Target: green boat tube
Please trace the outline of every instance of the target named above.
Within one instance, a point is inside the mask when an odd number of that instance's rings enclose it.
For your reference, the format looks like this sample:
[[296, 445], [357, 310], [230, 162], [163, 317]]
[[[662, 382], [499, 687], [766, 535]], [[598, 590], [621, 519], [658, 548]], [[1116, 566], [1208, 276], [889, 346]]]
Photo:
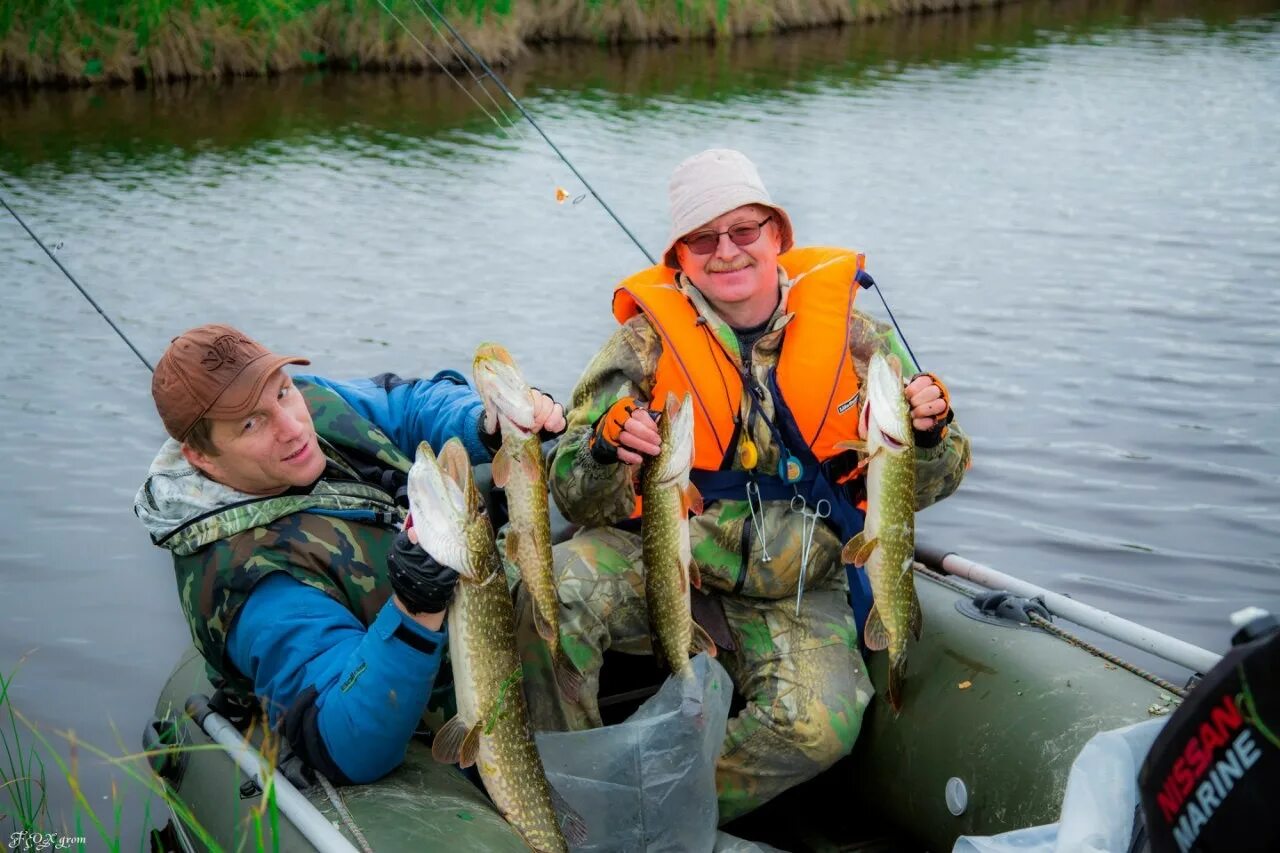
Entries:
[[[1072, 638], [1039, 616], [1022, 617], [1027, 599], [996, 597], [1004, 605], [985, 613], [973, 600], [991, 592], [917, 564], [916, 587], [925, 614], [922, 638], [910, 647], [904, 707], [896, 717], [883, 695], [887, 677], [884, 653], [869, 656], [872, 679], [879, 692], [867, 712], [853, 756], [727, 828], [736, 836], [758, 839], [787, 850], [950, 850], [959, 835], [985, 835], [1057, 821], [1071, 763], [1091, 736], [1170, 712], [1182, 690]], [[434, 763], [427, 746], [414, 741], [403, 766], [375, 784], [334, 789], [325, 784], [293, 786], [264, 759], [276, 746], [257, 727], [241, 733], [203, 704], [212, 691], [199, 656], [192, 648], [183, 655], [165, 687], [143, 741], [154, 750], [153, 767], [220, 848], [255, 847], [261, 824], [265, 848], [289, 851], [465, 849], [469, 851], [518, 851], [527, 849], [478, 788], [453, 767]], [[207, 848], [175, 819], [166, 829], [166, 844], [194, 851]], [[263, 787], [274, 778], [276, 817], [263, 819]], [[646, 693], [633, 683], [625, 693], [633, 700]]]

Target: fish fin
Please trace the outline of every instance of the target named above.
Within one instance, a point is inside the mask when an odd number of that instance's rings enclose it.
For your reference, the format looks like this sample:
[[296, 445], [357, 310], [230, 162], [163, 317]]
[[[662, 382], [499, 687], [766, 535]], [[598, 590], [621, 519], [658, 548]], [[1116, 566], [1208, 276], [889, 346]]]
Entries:
[[583, 681], [583, 677], [570, 660], [562, 651], [555, 658], [553, 669], [553, 674], [560, 694], [566, 699], [572, 702], [579, 702]]
[[512, 464], [511, 454], [504, 449], [499, 449], [493, 459], [491, 467], [491, 475], [494, 486], [498, 488], [505, 488], [510, 476]]
[[886, 357], [886, 362], [901, 383], [903, 377], [903, 370], [901, 361], [899, 357], [896, 353], [889, 353]]
[[534, 624], [537, 633], [545, 642], [552, 643], [557, 637], [557, 631], [549, 619], [543, 612], [536, 600], [532, 605]]
[[573, 847], [586, 845], [588, 834], [588, 830], [585, 822], [581, 815], [575, 810], [555, 787], [549, 785], [552, 806], [557, 815], [561, 832], [568, 844]]
[[906, 666], [907, 660], [905, 650], [898, 658], [890, 663], [889, 674], [889, 701], [896, 715], [901, 710], [903, 703], [903, 688], [906, 677]]
[[866, 621], [863, 632], [863, 641], [867, 648], [874, 651], [881, 651], [888, 647], [889, 635], [879, 613], [877, 604], [873, 604]]
[[704, 511], [704, 501], [700, 492], [691, 481], [685, 488], [682, 494], [683, 502], [683, 506], [686, 514], [701, 515]]
[[922, 632], [922, 608], [917, 594], [913, 586], [910, 620], [910, 628], [912, 635], [915, 640], [919, 640]]
[[687, 571], [690, 585], [695, 588], [700, 590], [702, 587], [702, 582], [701, 573], [696, 563], [690, 560]]
[[878, 537], [867, 538], [864, 532], [859, 532], [845, 545], [842, 554], [842, 562], [859, 566], [864, 566], [870, 558], [878, 543]]
[[[461, 717], [456, 715], [449, 720], [435, 735], [432, 745], [432, 755], [436, 761], [448, 764], [460, 764], [463, 768], [472, 765], [475, 759], [475, 750], [478, 744], [479, 725], [468, 725]], [[465, 761], [467, 750], [467, 742], [474, 738], [475, 744], [471, 749], [470, 761]]]
[[862, 440], [847, 440], [836, 443], [835, 448], [842, 450], [852, 450], [861, 453], [865, 453], [867, 449], [866, 441]]
[[474, 765], [478, 756], [482, 726], [477, 722], [467, 733], [461, 745], [459, 767], [466, 768]]
[[695, 655], [704, 651], [711, 657], [717, 657], [717, 648], [715, 643], [706, 630], [697, 622], [693, 622], [691, 636], [690, 652]]

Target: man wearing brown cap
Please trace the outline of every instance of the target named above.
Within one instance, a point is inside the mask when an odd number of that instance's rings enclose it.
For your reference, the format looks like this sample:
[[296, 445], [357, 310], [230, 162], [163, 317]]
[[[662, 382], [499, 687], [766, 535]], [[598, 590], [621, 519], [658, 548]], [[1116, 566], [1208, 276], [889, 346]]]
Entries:
[[[561, 634], [575, 638], [573, 660], [585, 677], [576, 703], [558, 694], [545, 671], [532, 670], [545, 687], [526, 690], [538, 728], [584, 728], [601, 724], [596, 698], [603, 649], [646, 654], [650, 649], [640, 538], [636, 531], [636, 477], [641, 461], [658, 453], [660, 438], [648, 409], [660, 409], [668, 394], [691, 395], [695, 409], [693, 479], [707, 510], [690, 520], [691, 550], [704, 590], [693, 594], [693, 614], [708, 631], [747, 706], [730, 721], [716, 773], [721, 822], [739, 816], [826, 768], [851, 751], [872, 690], [857, 642], [872, 602], [864, 573], [841, 564], [841, 544], [862, 528], [865, 495], [858, 454], [839, 445], [858, 438], [859, 389], [873, 351], [896, 353], [904, 366], [913, 363], [892, 331], [852, 308], [864, 275], [862, 255], [841, 248], [795, 248], [788, 212], [773, 203], [753, 163], [736, 150], [710, 149], [687, 159], [675, 169], [670, 182], [672, 228], [663, 264], [631, 276], [615, 288], [613, 310], [620, 327], [590, 363], [574, 392], [568, 424], [552, 464], [551, 490], [567, 518], [585, 527], [556, 550]], [[955, 425], [946, 390], [931, 374], [920, 374], [905, 387], [915, 431], [918, 510], [956, 490], [969, 460], [969, 442]], [[536, 642], [526, 601], [519, 610], [526, 643]], [[814, 509], [828, 514], [815, 525]]]
[[[265, 704], [270, 724], [283, 723], [284, 736], [304, 762], [339, 783], [373, 781], [398, 765], [430, 696], [445, 645], [445, 609], [458, 575], [430, 558], [404, 530], [407, 473], [420, 440], [438, 449], [451, 437], [461, 437], [473, 463], [488, 462], [501, 437], [484, 432], [481, 401], [459, 374], [446, 370], [429, 380], [403, 379], [391, 374], [349, 382], [286, 374], [284, 365], [310, 363], [301, 357], [277, 355], [232, 327], [205, 324], [173, 339], [153, 375], [152, 396], [169, 435], [135, 501], [135, 510], [158, 545], [172, 551], [182, 609], [216, 686], [243, 705]], [[561, 408], [544, 394], [539, 401], [538, 425], [551, 434], [564, 428]]]

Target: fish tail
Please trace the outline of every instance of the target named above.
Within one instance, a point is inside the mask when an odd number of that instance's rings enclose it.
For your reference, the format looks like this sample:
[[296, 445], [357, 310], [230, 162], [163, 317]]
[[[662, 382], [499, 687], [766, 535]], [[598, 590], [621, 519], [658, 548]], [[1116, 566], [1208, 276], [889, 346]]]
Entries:
[[907, 660], [905, 652], [891, 659], [889, 671], [889, 701], [896, 715], [901, 710], [903, 703], [903, 689], [906, 677]]
[[553, 652], [553, 675], [559, 691], [564, 698], [575, 703], [579, 701], [584, 678], [561, 647]]

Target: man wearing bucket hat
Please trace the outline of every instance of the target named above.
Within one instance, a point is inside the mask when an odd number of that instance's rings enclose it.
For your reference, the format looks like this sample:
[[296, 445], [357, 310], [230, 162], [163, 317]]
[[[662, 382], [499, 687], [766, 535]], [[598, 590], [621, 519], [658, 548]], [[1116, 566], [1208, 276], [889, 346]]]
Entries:
[[[721, 822], [737, 817], [825, 769], [852, 750], [872, 688], [858, 648], [858, 629], [871, 603], [864, 577], [841, 566], [841, 544], [862, 526], [863, 487], [857, 454], [836, 445], [858, 437], [858, 386], [873, 351], [889, 351], [912, 364], [891, 330], [852, 308], [863, 276], [863, 256], [842, 248], [796, 248], [789, 214], [773, 202], [752, 162], [737, 151], [712, 148], [677, 165], [669, 181], [672, 227], [662, 264], [628, 277], [614, 291], [613, 311], [620, 327], [588, 366], [575, 391], [566, 429], [552, 464], [551, 489], [565, 515], [584, 529], [556, 550], [562, 637], [585, 681], [576, 702], [550, 689], [527, 689], [536, 726], [569, 729], [601, 725], [596, 698], [603, 649], [642, 654], [651, 650], [635, 502], [638, 465], [660, 448], [651, 410], [660, 410], [669, 393], [691, 393], [695, 408], [694, 480], [707, 509], [690, 521], [692, 558], [702, 577], [702, 591], [693, 593], [694, 617], [707, 629], [747, 706], [730, 721], [716, 773]], [[923, 373], [906, 385], [916, 439], [917, 509], [933, 503], [956, 490], [969, 461], [969, 442], [954, 423], [948, 396], [937, 378]], [[544, 655], [528, 650], [525, 671], [550, 685]], [[807, 529], [806, 516], [822, 500], [832, 509], [826, 523]], [[521, 630], [534, 643], [528, 606], [520, 606]]]
[[[420, 440], [438, 449], [451, 437], [461, 437], [473, 463], [489, 461], [501, 438], [483, 430], [482, 403], [460, 374], [445, 370], [429, 380], [403, 379], [391, 374], [349, 382], [285, 374], [285, 365], [310, 363], [301, 357], [277, 355], [233, 327], [210, 323], [175, 337], [153, 372], [152, 396], [169, 435], [135, 500], [135, 510], [156, 543], [172, 553], [181, 604], [224, 709], [252, 714], [260, 702], [302, 762], [338, 783], [373, 781], [398, 765], [429, 699], [443, 654], [445, 609], [458, 575], [430, 558], [405, 530], [407, 473]], [[561, 408], [545, 395], [539, 401], [538, 425], [553, 433], [564, 426]]]

